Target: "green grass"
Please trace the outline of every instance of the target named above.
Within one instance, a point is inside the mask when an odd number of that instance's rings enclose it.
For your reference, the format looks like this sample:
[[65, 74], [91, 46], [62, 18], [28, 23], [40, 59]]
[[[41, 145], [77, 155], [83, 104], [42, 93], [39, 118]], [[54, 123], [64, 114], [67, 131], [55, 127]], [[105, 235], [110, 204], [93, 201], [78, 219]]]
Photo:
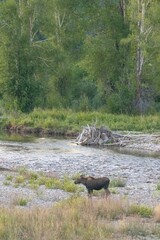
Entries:
[[83, 188], [80, 186], [75, 185], [73, 179], [67, 176], [65, 176], [62, 178], [50, 177], [46, 176], [42, 173], [38, 173], [36, 172], [30, 171], [24, 168], [20, 168], [17, 174], [11, 175], [6, 175], [6, 178], [3, 184], [6, 185], [11, 185], [15, 187], [20, 187], [18, 186], [25, 187], [29, 187], [32, 189], [37, 189], [40, 187], [39, 186], [43, 185], [47, 188], [52, 189], [61, 189], [67, 192], [75, 193], [78, 192], [83, 191]]
[[125, 187], [126, 184], [124, 180], [120, 178], [115, 178], [117, 179], [113, 179], [110, 184], [111, 189], [112, 188], [119, 187]]
[[65, 109], [57, 110], [56, 109], [50, 110], [35, 109], [34, 111], [29, 114], [22, 114], [12, 115], [8, 118], [5, 118], [5, 125], [11, 124], [13, 126], [23, 126], [36, 128], [53, 129], [68, 132], [74, 132], [81, 131], [82, 127], [88, 124], [91, 125], [96, 123], [97, 126], [107, 126], [110, 130], [129, 131], [136, 131], [151, 132], [160, 130], [160, 114], [153, 115], [139, 116], [117, 115], [104, 112], [75, 112], [69, 109]]
[[156, 190], [160, 191], [160, 183], [158, 183], [156, 189]]
[[139, 205], [133, 204], [129, 207], [128, 212], [130, 214], [136, 214], [142, 217], [151, 217], [153, 215], [153, 211], [152, 208], [148, 207], [149, 206]]
[[28, 202], [28, 200], [22, 197], [20, 198], [18, 198], [14, 199], [14, 205], [21, 206], [26, 206]]

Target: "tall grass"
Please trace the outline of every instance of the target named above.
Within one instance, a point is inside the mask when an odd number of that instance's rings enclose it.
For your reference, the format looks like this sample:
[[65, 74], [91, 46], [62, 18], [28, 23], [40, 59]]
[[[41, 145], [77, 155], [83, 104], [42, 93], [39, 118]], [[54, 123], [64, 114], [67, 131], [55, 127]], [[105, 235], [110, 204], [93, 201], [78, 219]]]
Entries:
[[11, 208], [0, 208], [0, 240], [48, 240], [88, 240], [101, 240], [110, 239], [114, 240], [121, 239], [132, 239], [132, 237], [145, 236], [150, 236], [146, 239], [152, 239], [153, 233], [159, 237], [159, 231], [157, 231], [153, 225], [153, 219], [150, 219], [149, 224], [139, 216], [135, 215], [130, 216], [128, 213], [128, 205], [120, 199], [113, 199], [107, 201], [103, 199], [99, 200], [90, 200], [80, 197], [77, 198], [73, 197], [71, 199], [65, 200], [50, 208], [37, 208], [31, 209]]
[[59, 129], [67, 131], [72, 131], [74, 132], [82, 130], [82, 126], [86, 126], [87, 124], [91, 125], [96, 123], [97, 126], [106, 126], [112, 130], [133, 131], [142, 131], [146, 132], [159, 131], [160, 129], [160, 114], [155, 115], [137, 116], [119, 115], [111, 114], [103, 112], [75, 112], [71, 110], [64, 109], [58, 110], [55, 109], [51, 110], [46, 110], [36, 109], [29, 114], [22, 114], [12, 115], [8, 117], [10, 118], [5, 118], [5, 124], [20, 125], [31, 127], [39, 127], [46, 128]]

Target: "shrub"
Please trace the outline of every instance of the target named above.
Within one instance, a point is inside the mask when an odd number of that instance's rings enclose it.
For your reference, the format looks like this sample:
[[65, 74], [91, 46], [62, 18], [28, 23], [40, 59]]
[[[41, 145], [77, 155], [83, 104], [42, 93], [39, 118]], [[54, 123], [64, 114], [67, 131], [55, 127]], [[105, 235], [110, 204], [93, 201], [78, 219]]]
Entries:
[[20, 206], [26, 206], [28, 202], [27, 199], [26, 199], [22, 197], [18, 198], [20, 197], [18, 197], [14, 199], [14, 204]]
[[133, 204], [129, 207], [128, 212], [129, 216], [131, 214], [136, 214], [142, 217], [151, 217], [153, 215], [153, 211], [150, 207], [141, 205]]
[[125, 187], [126, 183], [124, 182], [125, 181], [119, 178], [115, 179], [113, 179], [110, 184], [110, 187]]
[[80, 189], [80, 187], [75, 185], [73, 181], [69, 178], [65, 176], [63, 180], [63, 190], [67, 191], [68, 192], [73, 192], [73, 193], [77, 191], [77, 189]]
[[6, 177], [7, 182], [8, 181], [12, 181], [13, 180], [13, 176], [11, 175], [7, 176]]
[[25, 177], [21, 175], [17, 176], [15, 179], [15, 183], [20, 184], [24, 183], [25, 179]]
[[46, 178], [45, 185], [47, 188], [54, 188], [61, 189], [61, 187], [62, 185], [60, 180], [55, 178]]
[[10, 185], [10, 181], [5, 181], [3, 183], [5, 186], [9, 186]]

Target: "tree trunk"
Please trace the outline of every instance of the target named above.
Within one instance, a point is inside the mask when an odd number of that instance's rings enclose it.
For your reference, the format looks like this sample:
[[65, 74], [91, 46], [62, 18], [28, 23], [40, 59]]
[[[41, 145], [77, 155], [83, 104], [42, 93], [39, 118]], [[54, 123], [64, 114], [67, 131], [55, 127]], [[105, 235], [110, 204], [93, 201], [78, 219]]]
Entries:
[[138, 11], [137, 20], [138, 18], [137, 26], [138, 32], [137, 37], [137, 41], [136, 60], [136, 79], [137, 87], [136, 104], [137, 110], [140, 115], [144, 110], [143, 103], [144, 99], [142, 99], [142, 91], [143, 93], [142, 84], [142, 77], [144, 65], [146, 64], [145, 54], [144, 56], [145, 49], [147, 45], [148, 37], [152, 31], [152, 26], [148, 26], [146, 18], [146, 12], [150, 6], [150, 3], [153, 1], [151, 0], [137, 0], [137, 5]]
[[141, 114], [143, 110], [142, 107], [142, 99], [141, 95], [142, 91], [142, 81], [141, 83], [142, 74], [144, 63], [144, 55], [142, 47], [142, 43], [144, 35], [144, 31], [145, 15], [145, 5], [143, 1], [144, 0], [138, 0], [138, 15], [139, 19], [137, 25], [138, 23], [138, 30], [137, 43], [137, 47], [136, 70], [136, 76], [137, 88], [136, 105], [138, 113]]
[[126, 12], [126, 0], [119, 0], [119, 6], [121, 14], [125, 20]]

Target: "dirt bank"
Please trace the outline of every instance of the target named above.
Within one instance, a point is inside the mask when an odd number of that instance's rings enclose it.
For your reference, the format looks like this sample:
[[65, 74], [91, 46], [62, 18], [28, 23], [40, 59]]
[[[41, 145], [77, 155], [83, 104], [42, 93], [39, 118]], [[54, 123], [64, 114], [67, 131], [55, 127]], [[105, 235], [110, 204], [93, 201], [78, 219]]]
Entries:
[[79, 134], [78, 133], [67, 130], [61, 129], [55, 129], [36, 127], [38, 128], [23, 126], [25, 125], [10, 125], [10, 124], [6, 126], [4, 130], [8, 133], [13, 134], [28, 135], [32, 134], [30, 135], [43, 136], [53, 136], [70, 137], [75, 137]]

